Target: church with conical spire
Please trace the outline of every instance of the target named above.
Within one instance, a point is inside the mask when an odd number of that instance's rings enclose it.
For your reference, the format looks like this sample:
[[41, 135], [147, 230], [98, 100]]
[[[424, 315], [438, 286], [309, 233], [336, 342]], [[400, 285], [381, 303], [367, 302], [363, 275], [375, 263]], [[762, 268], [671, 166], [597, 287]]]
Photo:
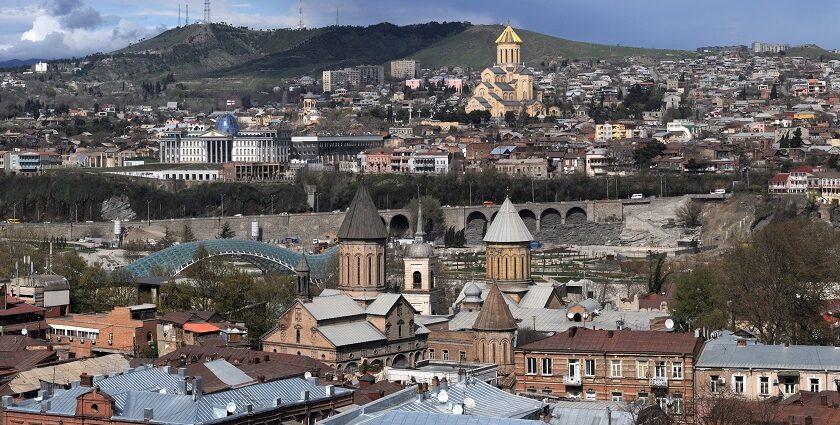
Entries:
[[517, 115], [524, 113], [532, 117], [545, 114], [545, 108], [542, 102], [542, 91], [535, 87], [534, 76], [533, 72], [527, 68], [521, 58], [521, 47], [523, 40], [509, 24], [496, 39], [496, 60], [493, 66], [483, 70], [481, 74], [481, 82], [473, 89], [473, 95], [469, 100], [465, 108], [466, 113], [474, 111], [489, 111], [492, 117], [502, 118], [509, 112]]

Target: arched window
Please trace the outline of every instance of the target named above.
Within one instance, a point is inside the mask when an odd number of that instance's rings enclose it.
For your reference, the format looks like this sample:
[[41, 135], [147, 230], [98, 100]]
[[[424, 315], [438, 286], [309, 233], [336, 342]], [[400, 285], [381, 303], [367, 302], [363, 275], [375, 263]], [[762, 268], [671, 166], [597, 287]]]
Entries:
[[346, 255], [346, 284], [349, 285], [351, 284], [351, 263], [350, 254]]
[[367, 259], [367, 278], [368, 286], [372, 285], [373, 283], [372, 256], [368, 254]]
[[509, 362], [508, 346], [508, 342], [507, 340], [503, 340], [501, 345], [502, 349], [502, 358], [503, 364], [508, 364]]
[[361, 260], [359, 256], [356, 256], [356, 284], [359, 285], [361, 284], [361, 279], [360, 275], [361, 271], [361, 264], [360, 262]]
[[397, 322], [397, 334], [398, 338], [402, 337], [403, 333], [403, 326], [404, 322], [401, 320]]
[[413, 289], [420, 289], [422, 285], [421, 283], [422, 277], [421, 273], [418, 271], [414, 271], [412, 277], [412, 285]]
[[430, 289], [434, 289], [435, 281], [434, 270], [430, 271], [429, 280], [429, 287]]
[[383, 257], [383, 253], [382, 255], [381, 253], [377, 255], [377, 283], [378, 285], [382, 285], [384, 280], [382, 277], [382, 273], [384, 266]]
[[496, 345], [495, 343], [491, 343], [491, 351], [490, 356], [491, 354], [492, 363], [496, 364]]
[[296, 343], [300, 344], [301, 342], [301, 333], [300, 329], [296, 329]]

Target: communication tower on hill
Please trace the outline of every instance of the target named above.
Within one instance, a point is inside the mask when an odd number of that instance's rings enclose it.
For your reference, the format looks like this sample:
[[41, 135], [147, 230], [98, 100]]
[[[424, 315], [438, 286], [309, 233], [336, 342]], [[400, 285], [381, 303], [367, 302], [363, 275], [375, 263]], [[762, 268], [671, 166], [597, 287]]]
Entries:
[[305, 29], [305, 27], [303, 19], [303, 13], [302, 0], [299, 0], [298, 10], [299, 18], [298, 26], [297, 30], [301, 30]]
[[210, 0], [205, 0], [204, 3], [204, 21], [207, 25], [211, 23], [211, 19], [210, 10], [211, 12], [210, 5]]

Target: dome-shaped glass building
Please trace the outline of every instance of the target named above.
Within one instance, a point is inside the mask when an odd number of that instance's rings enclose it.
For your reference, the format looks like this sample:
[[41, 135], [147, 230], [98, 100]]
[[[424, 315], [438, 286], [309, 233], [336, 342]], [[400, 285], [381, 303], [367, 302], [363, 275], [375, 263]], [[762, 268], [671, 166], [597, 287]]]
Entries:
[[240, 127], [237, 118], [233, 115], [229, 113], [225, 113], [218, 118], [216, 122], [216, 130], [232, 135], [237, 135], [240, 129]]

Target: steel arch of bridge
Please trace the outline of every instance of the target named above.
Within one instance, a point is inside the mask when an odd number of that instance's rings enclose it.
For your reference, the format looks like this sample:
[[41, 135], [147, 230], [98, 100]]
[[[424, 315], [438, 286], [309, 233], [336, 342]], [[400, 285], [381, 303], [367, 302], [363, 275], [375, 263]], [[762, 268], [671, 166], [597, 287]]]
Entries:
[[[200, 245], [207, 251], [210, 257], [222, 256], [239, 257], [260, 267], [274, 272], [287, 273], [293, 272], [300, 259], [301, 254], [288, 249], [256, 241], [233, 239], [217, 239], [211, 240], [197, 241], [175, 245], [142, 258], [128, 265], [125, 269], [130, 272], [136, 277], [151, 277], [156, 270], [167, 270], [174, 275], [181, 272], [198, 261], [194, 256]], [[310, 267], [312, 280], [317, 281], [326, 279], [335, 272], [338, 247], [336, 246], [320, 254], [306, 255]]]

